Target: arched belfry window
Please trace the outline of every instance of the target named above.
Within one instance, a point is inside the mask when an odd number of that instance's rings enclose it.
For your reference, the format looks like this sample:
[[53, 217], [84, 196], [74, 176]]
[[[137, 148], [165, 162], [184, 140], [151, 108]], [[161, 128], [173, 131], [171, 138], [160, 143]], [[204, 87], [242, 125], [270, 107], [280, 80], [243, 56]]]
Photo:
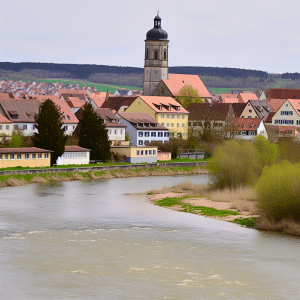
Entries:
[[165, 49], [164, 54], [164, 58], [166, 61], [167, 57], [167, 51]]
[[159, 51], [155, 50], [155, 59], [158, 60], [158, 52]]
[[146, 53], [146, 54], [145, 58], [148, 59], [149, 57], [149, 50], [147, 48]]

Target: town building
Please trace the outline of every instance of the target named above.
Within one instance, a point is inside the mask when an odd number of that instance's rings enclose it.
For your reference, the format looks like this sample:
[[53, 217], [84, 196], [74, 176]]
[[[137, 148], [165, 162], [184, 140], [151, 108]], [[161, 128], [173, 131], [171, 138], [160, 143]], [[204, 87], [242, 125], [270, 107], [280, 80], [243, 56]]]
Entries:
[[57, 165], [85, 165], [90, 163], [90, 149], [88, 149], [78, 146], [65, 146], [65, 150], [63, 154], [59, 156], [56, 162]]
[[256, 136], [260, 135], [268, 139], [268, 136], [266, 127], [263, 120], [258, 118], [249, 118], [245, 119], [241, 118], [234, 118], [232, 121], [232, 125], [231, 134], [235, 139], [239, 139], [252, 141]]
[[0, 148], [0, 168], [17, 167], [17, 166], [24, 167], [49, 167], [51, 160], [51, 151], [34, 147], [27, 147], [22, 148]]
[[179, 103], [171, 97], [149, 96], [139, 96], [126, 110], [125, 112], [136, 113], [146, 113], [151, 117], [157, 122], [169, 129], [171, 136], [180, 136], [184, 139], [188, 139], [188, 118], [189, 112]]
[[154, 141], [158, 141], [163, 143], [169, 141], [169, 132], [167, 128], [157, 122], [146, 113], [128, 113], [123, 113], [117, 114], [122, 118], [122, 122], [127, 126], [126, 130], [129, 136], [130, 144], [136, 146], [141, 146], [146, 145]]

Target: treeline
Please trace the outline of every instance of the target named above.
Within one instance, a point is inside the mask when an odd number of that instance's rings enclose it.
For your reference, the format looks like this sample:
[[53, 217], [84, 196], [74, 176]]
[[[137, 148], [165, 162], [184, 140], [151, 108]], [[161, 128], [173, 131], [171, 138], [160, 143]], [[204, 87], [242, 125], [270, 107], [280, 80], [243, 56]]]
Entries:
[[[143, 75], [144, 69], [135, 67], [105, 66], [106, 65], [70, 64], [40, 63], [20, 63], [0, 62], [0, 77], [15, 80], [29, 80], [55, 78], [61, 78], [87, 80], [96, 83], [111, 84], [141, 87], [143, 86]], [[210, 88], [246, 88], [259, 89], [276, 87], [276, 80], [282, 80], [279, 87], [286, 88], [299, 88], [300, 82], [299, 73], [269, 74], [263, 71], [251, 70], [232, 68], [204, 67], [190, 67], [186, 66], [178, 67], [169, 67], [169, 73], [186, 74], [199, 75], [206, 86]]]

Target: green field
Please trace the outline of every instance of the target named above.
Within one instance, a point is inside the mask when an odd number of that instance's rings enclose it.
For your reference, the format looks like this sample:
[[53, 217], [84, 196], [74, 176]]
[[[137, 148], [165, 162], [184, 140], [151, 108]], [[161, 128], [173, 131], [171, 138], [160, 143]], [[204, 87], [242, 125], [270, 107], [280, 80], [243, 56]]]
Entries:
[[142, 91], [142, 88], [129, 86], [122, 86], [106, 84], [100, 84], [94, 83], [87, 81], [81, 80], [61, 79], [39, 79], [34, 81], [38, 82], [53, 83], [57, 82], [61, 82], [65, 84], [70, 84], [68, 83], [75, 84], [79, 84], [80, 86], [85, 85], [97, 88], [99, 92], [106, 92], [107, 90], [108, 89], [110, 93], [114, 93], [117, 89], [123, 89], [138, 90]]

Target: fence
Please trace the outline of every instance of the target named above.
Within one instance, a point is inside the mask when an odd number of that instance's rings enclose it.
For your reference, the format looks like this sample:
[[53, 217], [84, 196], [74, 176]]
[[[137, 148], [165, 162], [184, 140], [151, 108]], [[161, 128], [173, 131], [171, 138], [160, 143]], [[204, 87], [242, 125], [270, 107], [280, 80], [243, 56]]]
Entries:
[[178, 158], [198, 159], [205, 159], [205, 150], [197, 149], [179, 149], [178, 152]]

